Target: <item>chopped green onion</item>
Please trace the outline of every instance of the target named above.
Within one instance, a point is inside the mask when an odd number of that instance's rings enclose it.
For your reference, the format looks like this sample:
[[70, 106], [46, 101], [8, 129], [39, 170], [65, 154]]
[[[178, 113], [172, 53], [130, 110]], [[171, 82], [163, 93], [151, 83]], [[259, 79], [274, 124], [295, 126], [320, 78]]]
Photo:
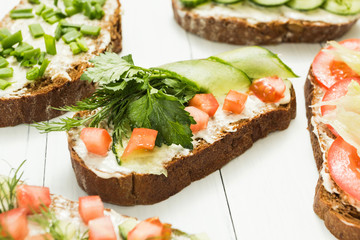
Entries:
[[12, 48], [8, 48], [3, 50], [1, 55], [4, 57], [6, 57], [10, 55], [12, 51], [13, 53], [14, 49], [15, 48], [10, 47]]
[[105, 4], [106, 0], [91, 0], [91, 4], [93, 5], [100, 4], [98, 5], [103, 6]]
[[51, 55], [56, 55], [57, 51], [56, 53], [56, 49], [55, 38], [53, 36], [45, 34], [44, 37], [46, 49], [46, 52]]
[[82, 9], [72, 6], [67, 7], [65, 8], [65, 12], [69, 17], [74, 15], [82, 11], [80, 10]]
[[29, 3], [34, 4], [40, 4], [40, 1], [38, 0], [28, 0]]
[[43, 19], [45, 19], [49, 16], [50, 16], [51, 13], [54, 12], [53, 8], [46, 6], [44, 10], [42, 11], [41, 15]]
[[50, 62], [51, 61], [45, 58], [42, 63], [40, 68], [38, 76], [41, 77], [44, 75], [45, 71], [48, 66]]
[[22, 53], [22, 55], [24, 58], [25, 59], [29, 59], [34, 58], [34, 59], [38, 57], [39, 56], [41, 52], [40, 48], [35, 48], [37, 49], [27, 50]]
[[61, 37], [62, 33], [62, 26], [61, 22], [59, 22], [55, 30], [55, 31], [54, 35], [56, 40], [58, 41]]
[[54, 5], [57, 6], [58, 4], [58, 0], [54, 0]]
[[33, 12], [32, 14], [32, 9], [30, 8], [26, 9], [15, 9], [10, 11], [10, 17], [13, 19], [26, 18], [30, 18], [34, 17]]
[[41, 52], [39, 57], [38, 59], [38, 63], [40, 66], [43, 62], [45, 58], [46, 54], [46, 52]]
[[82, 9], [84, 4], [84, 0], [73, 0], [72, 3], [72, 5], [78, 8]]
[[45, 4], [41, 3], [40, 5], [36, 7], [35, 12], [36, 15], [41, 15], [44, 10], [45, 10], [46, 6]]
[[5, 28], [1, 28], [0, 31], [0, 41], [7, 37], [8, 36], [12, 35], [11, 34], [11, 32], [9, 30]]
[[9, 64], [7, 60], [5, 58], [1, 57], [0, 58], [0, 68], [4, 68], [5, 67]]
[[86, 35], [98, 36], [101, 30], [101, 27], [100, 26], [96, 26], [82, 25], [80, 31], [82, 33]]
[[21, 61], [20, 66], [25, 67], [31, 67], [37, 64], [37, 60], [34, 58], [30, 58], [32, 59], [25, 59]]
[[3, 90], [4, 90], [11, 85], [11, 83], [5, 80], [1, 79], [0, 80], [0, 89]]
[[84, 15], [90, 18], [91, 13], [93, 9], [92, 5], [91, 5], [90, 1], [86, 1], [86, 3], [85, 1], [83, 6], [84, 14]]
[[65, 7], [69, 7], [73, 5], [73, 1], [71, 0], [63, 0], [64, 4]]
[[33, 67], [33, 68], [29, 70], [26, 74], [26, 78], [29, 80], [36, 80], [34, 79], [38, 78], [39, 74], [39, 68], [37, 67]]
[[101, 4], [96, 4], [95, 7], [95, 18], [99, 20], [103, 18], [102, 17], [106, 14], [105, 13], [101, 6], [99, 5]]
[[23, 40], [21, 32], [21, 30], [3, 39], [1, 42], [2, 45], [4, 49], [11, 47], [17, 43], [21, 42]]
[[89, 49], [85, 41], [86, 40], [80, 39], [76, 39], [76, 42], [79, 47], [80, 47], [81, 51], [86, 52], [89, 50]]
[[83, 51], [81, 49], [76, 42], [71, 42], [69, 45], [74, 55], [78, 54]]
[[70, 23], [63, 20], [61, 23], [61, 26], [64, 27], [68, 27], [75, 28], [79, 30], [80, 30], [81, 26], [82, 25]]
[[13, 68], [0, 68], [0, 78], [6, 78], [13, 77]]
[[76, 38], [80, 38], [83, 35], [79, 32], [74, 30], [69, 32], [68, 32], [62, 36], [62, 38], [66, 44], [70, 44], [68, 43], [72, 42], [76, 40]]
[[61, 20], [61, 18], [60, 18], [56, 15], [54, 15], [50, 17], [45, 20], [47, 22], [52, 25], [53, 24]]
[[31, 24], [28, 26], [31, 34], [34, 38], [37, 38], [43, 36], [45, 34], [43, 29], [40, 24], [36, 23], [38, 24]]
[[18, 57], [16, 58], [22, 57], [23, 52], [29, 50], [34, 49], [32, 48], [34, 47], [29, 44], [25, 42], [21, 42], [10, 54], [12, 56]]
[[65, 34], [72, 31], [78, 31], [77, 28], [67, 27], [63, 28], [62, 28], [61, 32], [63, 33], [61, 34]]

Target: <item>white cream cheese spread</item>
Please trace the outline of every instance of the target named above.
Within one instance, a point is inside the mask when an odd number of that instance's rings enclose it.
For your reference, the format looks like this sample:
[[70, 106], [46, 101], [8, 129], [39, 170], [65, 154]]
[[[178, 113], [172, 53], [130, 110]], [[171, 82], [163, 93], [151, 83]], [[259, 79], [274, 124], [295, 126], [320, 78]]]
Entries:
[[[119, 177], [130, 172], [142, 173], [161, 174], [167, 175], [164, 164], [170, 161], [175, 157], [179, 157], [193, 154], [189, 150], [177, 145], [156, 147], [152, 150], [136, 156], [136, 161], [125, 162], [120, 166], [117, 162], [115, 156], [111, 150], [108, 153], [107, 157], [96, 156], [95, 154], [89, 153], [79, 136], [81, 129], [69, 130], [69, 133], [75, 142], [73, 148], [86, 165], [90, 169], [99, 176], [103, 178]], [[271, 110], [275, 110], [280, 104], [285, 104], [289, 103], [291, 98], [290, 93], [291, 84], [290, 81], [286, 80], [286, 88], [284, 96], [278, 103], [268, 104], [264, 103], [254, 95], [249, 95], [243, 113], [239, 114], [235, 114], [223, 111], [222, 106], [224, 99], [217, 99], [220, 105], [215, 115], [209, 119], [207, 128], [196, 133], [193, 137], [193, 143], [195, 149], [198, 144], [197, 139], [202, 139], [211, 144], [220, 139], [224, 132], [232, 132], [236, 130], [232, 124], [244, 119], [249, 119]], [[123, 149], [118, 151], [121, 156]], [[126, 146], [126, 142], [124, 142], [124, 146]]]
[[[95, 51], [104, 50], [111, 40], [110, 31], [110, 24], [106, 24], [110, 19], [118, 5], [116, 0], [107, 0], [103, 8], [105, 14], [102, 20], [92, 20], [80, 13], [67, 18], [65, 20], [70, 23], [97, 26], [102, 26], [101, 31], [99, 36], [95, 38], [84, 36], [82, 37], [86, 42], [89, 49], [87, 53], [81, 53], [77, 55], [73, 54], [69, 46], [61, 39], [56, 42], [56, 46], [57, 54], [53, 56], [48, 54], [45, 56], [51, 61], [45, 72], [45, 77], [58, 78], [64, 78], [71, 81], [68, 71], [74, 63], [86, 62], [94, 56], [93, 52]], [[34, 14], [35, 18], [23, 19], [18, 19], [12, 20], [9, 18], [3, 19], [1, 26], [8, 29], [12, 34], [20, 30], [22, 31], [23, 41], [31, 45], [35, 48], [39, 48], [45, 52], [45, 43], [43, 37], [37, 38], [33, 38], [28, 27], [29, 24], [40, 23], [45, 33], [53, 36], [58, 23], [50, 24], [44, 21], [41, 16]], [[0, 90], [0, 98], [8, 98], [23, 95], [26, 90], [24, 86], [29, 82], [26, 78], [26, 73], [29, 69], [20, 66], [20, 63], [16, 61], [15, 57], [8, 57], [9, 65], [8, 67], [12, 67], [14, 70], [13, 77], [8, 79], [12, 84], [12, 85], [4, 90]], [[53, 0], [44, 0], [41, 2], [49, 6], [53, 7]], [[22, 5], [18, 8], [33, 8], [35, 6], [27, 3]], [[64, 13], [64, 8], [63, 1], [59, 1], [58, 6]]]
[[261, 22], [268, 22], [275, 21], [286, 22], [290, 19], [299, 20], [324, 22], [337, 24], [346, 23], [353, 20], [357, 19], [360, 15], [352, 16], [343, 16], [334, 14], [326, 11], [320, 8], [314, 10], [306, 11], [300, 11], [292, 9], [286, 6], [274, 7], [262, 7], [254, 4], [248, 1], [245, 1], [234, 4], [218, 4], [210, 2], [197, 6], [190, 11], [203, 17], [230, 17], [243, 18], [247, 20], [250, 24], [255, 24]]

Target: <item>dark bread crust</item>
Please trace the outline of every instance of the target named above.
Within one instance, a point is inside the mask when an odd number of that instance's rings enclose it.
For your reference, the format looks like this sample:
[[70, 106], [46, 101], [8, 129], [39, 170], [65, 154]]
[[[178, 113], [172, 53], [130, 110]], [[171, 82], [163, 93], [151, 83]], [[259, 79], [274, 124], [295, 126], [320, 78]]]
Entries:
[[243, 18], [229, 17], [215, 17], [211, 16], [207, 17], [200, 16], [193, 12], [188, 8], [183, 8], [179, 4], [178, 0], [172, 0], [174, 17], [178, 24], [187, 31], [195, 34], [201, 37], [212, 41], [243, 45], [274, 44], [284, 42], [306, 42], [310, 43], [321, 42], [338, 38], [345, 34], [356, 22], [356, 20], [340, 24], [335, 24], [319, 21], [309, 21], [290, 19], [286, 22], [277, 21], [267, 22], [260, 22], [253, 24]]
[[[313, 208], [315, 213], [322, 219], [323, 219], [326, 226], [333, 235], [339, 239], [344, 240], [355, 240], [360, 239], [360, 213], [352, 206], [343, 202], [339, 194], [328, 192], [323, 185], [323, 180], [320, 175], [316, 188]], [[310, 133], [312, 148], [318, 171], [320, 172], [323, 164], [323, 154], [320, 147], [320, 143], [317, 137], [313, 131], [314, 127], [311, 123], [311, 118], [313, 114], [312, 108], [310, 106], [314, 104], [313, 100], [315, 93], [314, 89], [315, 79], [311, 67], [306, 81], [304, 90], [305, 94], [306, 110], [308, 121], [308, 129]]]
[[[67, 79], [61, 77], [54, 79], [46, 79], [42, 80], [43, 86], [37, 86], [35, 87], [29, 86], [27, 94], [21, 95], [16, 97], [2, 98], [0, 96], [0, 127], [13, 126], [24, 123], [32, 123], [47, 120], [64, 114], [64, 112], [51, 108], [54, 107], [56, 108], [68, 105], [73, 105], [78, 101], [91, 95], [95, 90], [95, 85], [86, 81], [81, 81], [80, 77], [86, 68], [90, 66], [89, 63], [83, 62], [78, 63], [74, 63], [68, 73], [72, 80], [70, 81]], [[93, 54], [98, 54], [105, 51], [112, 51], [117, 53], [121, 51], [122, 47], [121, 21], [120, 8], [120, 2], [117, 0], [118, 7], [110, 18], [108, 24], [110, 27], [111, 41], [105, 49], [98, 49]], [[4, 17], [8, 18], [9, 16]]]
[[224, 133], [221, 139], [212, 144], [203, 144], [196, 148], [192, 155], [174, 159], [165, 165], [169, 177], [162, 175], [130, 173], [119, 178], [114, 177], [107, 179], [102, 178], [98, 176], [86, 166], [84, 162], [77, 154], [73, 148], [75, 142], [69, 134], [68, 136], [69, 150], [71, 154], [71, 158], [72, 164], [79, 186], [83, 189], [90, 195], [100, 195], [103, 201], [121, 205], [150, 204], [156, 203], [166, 199], [178, 192], [187, 186], [192, 182], [200, 179], [219, 169], [231, 160], [244, 152], [252, 146], [255, 141], [266, 136], [273, 131], [286, 129], [289, 125], [291, 119], [295, 118], [296, 114], [296, 101], [294, 89], [291, 87], [291, 100], [288, 104], [279, 106], [278, 108], [259, 115], [249, 120], [244, 120], [240, 121], [235, 124], [237, 131]]

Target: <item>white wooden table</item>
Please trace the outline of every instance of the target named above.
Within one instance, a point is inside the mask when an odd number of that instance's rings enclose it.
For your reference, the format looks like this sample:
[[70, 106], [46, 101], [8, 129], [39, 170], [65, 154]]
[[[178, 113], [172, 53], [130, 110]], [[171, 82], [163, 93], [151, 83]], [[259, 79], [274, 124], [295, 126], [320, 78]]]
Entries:
[[[160, 203], [148, 206], [121, 207], [108, 204], [105, 206], [113, 208], [121, 213], [143, 219], [153, 216], [159, 216], [162, 221], [172, 223], [174, 227], [181, 229], [190, 233], [205, 232], [213, 239], [318, 239], [334, 239], [322, 222], [314, 213], [312, 209], [314, 193], [318, 175], [313, 157], [306, 120], [303, 87], [308, 69], [315, 55], [321, 48], [321, 44], [282, 44], [275, 46], [268, 46], [268, 48], [278, 54], [300, 77], [292, 80], [297, 94], [297, 117], [292, 122], [287, 130], [270, 134], [267, 138], [258, 141], [246, 153], [235, 159], [220, 170], [201, 180], [193, 183], [178, 194]], [[173, 61], [207, 57], [217, 53], [236, 48], [239, 46], [210, 42], [185, 32], [173, 19], [170, 0], [122, 0], [123, 34], [123, 50], [121, 55], [132, 54], [135, 64], [146, 67], [156, 66]], [[26, 158], [24, 180], [31, 184], [50, 186], [52, 193], [60, 194], [72, 200], [76, 200], [86, 194], [77, 185], [70, 162], [65, 132], [41, 134], [35, 128], [24, 124], [17, 127], [0, 128], [0, 174], [8, 174], [9, 168], [17, 166]], [[14, 0], [0, 0], [0, 18], [19, 1]], [[360, 26], [358, 23], [343, 39], [357, 37], [360, 33]]]

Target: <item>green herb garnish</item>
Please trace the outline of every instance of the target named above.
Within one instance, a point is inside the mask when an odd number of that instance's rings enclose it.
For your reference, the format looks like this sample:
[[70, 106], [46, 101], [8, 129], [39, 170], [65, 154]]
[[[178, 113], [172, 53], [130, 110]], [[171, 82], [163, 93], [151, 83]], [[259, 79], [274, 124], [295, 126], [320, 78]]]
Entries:
[[196, 123], [184, 109], [184, 104], [197, 93], [200, 92], [200, 87], [195, 83], [175, 73], [160, 69], [146, 69], [134, 65], [131, 56], [120, 57], [116, 54], [107, 52], [90, 60], [95, 66], [88, 69], [81, 77], [82, 80], [87, 80], [99, 83], [100, 86], [92, 96], [84, 100], [79, 102], [74, 106], [66, 107], [59, 109], [65, 111], [81, 111], [85, 110], [90, 111], [97, 110], [93, 113], [82, 118], [77, 117], [71, 118], [62, 118], [59, 122], [39, 123], [35, 126], [44, 132], [69, 130], [74, 127], [85, 125], [91, 127], [98, 127], [104, 122], [113, 127], [113, 146], [118, 143], [121, 144], [124, 137], [128, 136], [133, 128], [150, 128], [158, 131], [158, 135], [156, 141], [156, 146], [177, 144], [189, 149], [193, 149], [192, 140], [192, 133], [190, 129], [190, 124]]

